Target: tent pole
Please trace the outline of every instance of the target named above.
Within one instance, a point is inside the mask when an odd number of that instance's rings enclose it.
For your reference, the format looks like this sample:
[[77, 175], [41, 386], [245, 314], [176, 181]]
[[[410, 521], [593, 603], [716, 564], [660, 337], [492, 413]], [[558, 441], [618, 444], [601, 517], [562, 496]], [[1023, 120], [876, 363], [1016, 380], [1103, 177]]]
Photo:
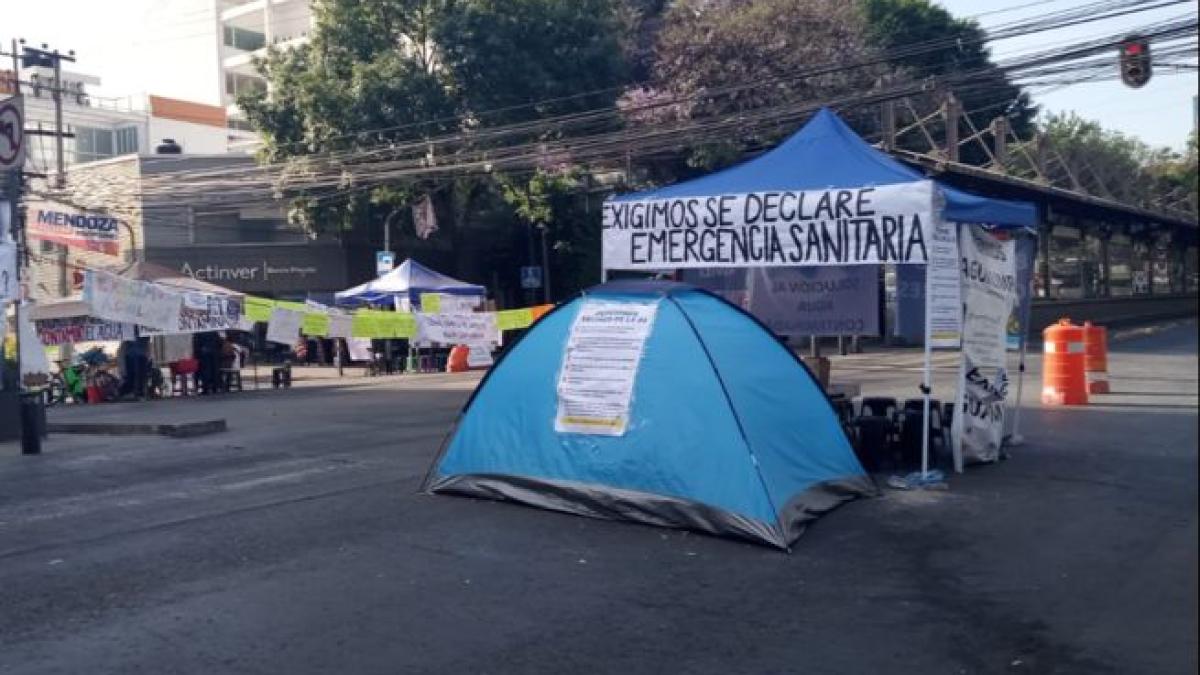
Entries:
[[923, 396], [922, 444], [921, 453], [921, 473], [923, 478], [929, 474], [929, 434], [931, 419], [932, 365], [932, 346], [931, 293], [929, 280], [932, 276], [929, 271], [927, 262], [926, 270], [924, 344], [923, 382], [920, 388]]
[[1013, 427], [1012, 432], [1007, 444], [1015, 447], [1023, 444], [1023, 438], [1019, 430], [1021, 405], [1023, 390], [1023, 384], [1026, 366], [1027, 334], [1027, 327], [1023, 324], [1019, 354], [1017, 389], [1013, 412]]
[[931, 336], [927, 325], [924, 350], [924, 367], [923, 384], [921, 388], [923, 395], [923, 412], [921, 469], [923, 477], [928, 475], [929, 469], [929, 438], [931, 406], [932, 381], [932, 351]]

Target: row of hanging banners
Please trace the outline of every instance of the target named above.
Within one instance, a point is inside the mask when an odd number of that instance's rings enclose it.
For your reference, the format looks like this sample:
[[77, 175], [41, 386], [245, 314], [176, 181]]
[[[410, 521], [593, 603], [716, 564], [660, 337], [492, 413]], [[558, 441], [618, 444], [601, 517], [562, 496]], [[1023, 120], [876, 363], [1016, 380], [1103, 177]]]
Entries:
[[267, 324], [266, 340], [292, 346], [303, 336], [358, 341], [374, 339], [408, 339], [417, 347], [467, 345], [489, 353], [501, 340], [502, 331], [526, 329], [551, 306], [539, 306], [509, 310], [472, 312], [435, 292], [421, 296], [423, 312], [415, 313], [365, 309], [348, 312], [314, 303], [279, 301], [251, 296], [223, 295], [188, 291], [150, 282], [133, 280], [102, 271], [86, 271], [84, 283], [84, 303], [86, 315], [44, 319], [36, 321], [39, 338], [45, 346], [96, 340], [126, 340], [141, 335], [173, 335], [226, 330], [251, 330], [257, 322]]
[[1035, 239], [1030, 236], [942, 220], [936, 209], [932, 182], [837, 190], [673, 198], [605, 203], [602, 264], [605, 270], [651, 271], [678, 270], [684, 280], [715, 291], [754, 314], [779, 335], [879, 335], [879, 265], [894, 264], [902, 288], [919, 280], [920, 292], [898, 303], [907, 321], [917, 321], [926, 344], [926, 383], [930, 377], [929, 349], [962, 348], [952, 435], [956, 470], [965, 462], [995, 462], [1012, 412], [1006, 350], [1015, 340], [1022, 348], [1029, 309]]

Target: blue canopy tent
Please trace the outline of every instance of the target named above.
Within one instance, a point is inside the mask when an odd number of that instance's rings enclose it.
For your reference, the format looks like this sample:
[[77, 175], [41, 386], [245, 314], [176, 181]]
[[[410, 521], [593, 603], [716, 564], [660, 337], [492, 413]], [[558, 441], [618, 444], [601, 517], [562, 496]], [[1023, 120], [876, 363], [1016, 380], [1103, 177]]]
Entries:
[[[426, 478], [423, 490], [511, 501], [580, 515], [692, 529], [787, 548], [813, 519], [847, 500], [875, 493], [874, 485], [861, 467], [827, 398], [808, 370], [751, 315], [711, 293], [682, 283], [619, 281], [593, 288], [546, 315], [494, 366], [472, 396]], [[559, 429], [566, 382], [579, 375], [567, 367], [575, 335], [591, 303], [612, 307], [653, 306], [654, 317], [637, 358], [625, 430], [618, 435]], [[589, 380], [587, 387], [611, 387], [612, 379]]]
[[[613, 197], [604, 204], [602, 280], [610, 270], [644, 271], [717, 268], [876, 264], [929, 264], [956, 284], [958, 263], [953, 223], [985, 224], [1000, 228], [1035, 230], [1039, 217], [1034, 204], [978, 196], [935, 182], [866, 143], [832, 112], [822, 108], [806, 125], [775, 148], [747, 162], [682, 183]], [[924, 392], [926, 419], [929, 415], [931, 380], [931, 315], [928, 292], [926, 298]], [[922, 472], [928, 469], [928, 428], [923, 433]]]
[[[749, 161], [688, 181], [645, 191], [614, 196], [610, 201], [616, 203], [769, 191], [819, 190], [903, 184], [926, 180], [922, 174], [867, 143], [829, 109], [823, 107], [806, 125], [775, 148]], [[1036, 207], [1032, 203], [982, 197], [939, 183], [938, 188], [946, 201], [942, 216], [949, 221], [990, 224], [1002, 227], [1035, 228], [1038, 221]]]
[[411, 259], [407, 259], [396, 268], [374, 280], [335, 294], [337, 304], [344, 306], [360, 306], [395, 302], [411, 308], [419, 308], [421, 293], [434, 293], [460, 296], [477, 297], [482, 301], [486, 296], [485, 287], [458, 280], [430, 269]]

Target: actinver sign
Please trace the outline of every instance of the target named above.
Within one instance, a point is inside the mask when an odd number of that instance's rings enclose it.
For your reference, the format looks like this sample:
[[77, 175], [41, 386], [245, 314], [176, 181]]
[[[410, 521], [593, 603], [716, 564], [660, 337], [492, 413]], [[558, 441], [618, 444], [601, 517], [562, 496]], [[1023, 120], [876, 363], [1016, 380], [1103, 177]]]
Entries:
[[344, 251], [338, 243], [312, 242], [301, 244], [204, 245], [180, 247], [151, 247], [146, 250], [146, 261], [175, 269], [195, 279], [216, 284], [245, 293], [289, 294], [338, 291], [347, 287]]
[[210, 264], [194, 267], [186, 261], [180, 267], [181, 272], [195, 279], [213, 283], [225, 281], [269, 281], [272, 275], [297, 275], [301, 276], [316, 275], [318, 271], [315, 266], [271, 266], [265, 259], [261, 264], [253, 266], [224, 266], [217, 264]]

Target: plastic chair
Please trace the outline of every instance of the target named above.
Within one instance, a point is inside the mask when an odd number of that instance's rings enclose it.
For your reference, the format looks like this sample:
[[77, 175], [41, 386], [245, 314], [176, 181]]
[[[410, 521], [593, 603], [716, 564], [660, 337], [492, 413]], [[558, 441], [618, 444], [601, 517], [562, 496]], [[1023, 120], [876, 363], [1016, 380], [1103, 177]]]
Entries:
[[[906, 467], [915, 469], [921, 465], [923, 424], [924, 418], [924, 399], [909, 399], [905, 401], [901, 417], [899, 445], [902, 459]], [[929, 429], [930, 457], [945, 454], [948, 448], [946, 431], [942, 416], [943, 406], [939, 400], [930, 400], [930, 416], [927, 422]]]

